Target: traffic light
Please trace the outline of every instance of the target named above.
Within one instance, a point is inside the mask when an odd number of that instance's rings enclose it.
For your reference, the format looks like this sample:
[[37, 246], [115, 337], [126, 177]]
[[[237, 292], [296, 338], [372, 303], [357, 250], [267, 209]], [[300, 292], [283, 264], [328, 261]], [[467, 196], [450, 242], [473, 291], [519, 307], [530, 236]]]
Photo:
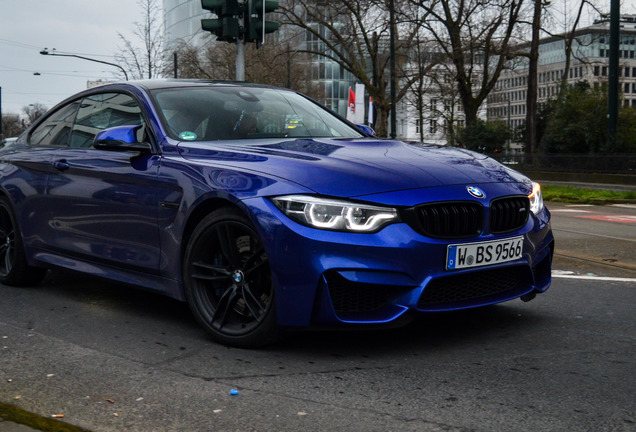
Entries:
[[240, 28], [238, 15], [241, 13], [241, 5], [239, 5], [238, 0], [201, 0], [202, 8], [216, 14], [217, 19], [202, 19], [201, 23], [203, 31], [208, 31], [216, 35], [218, 41], [234, 42], [239, 38], [240, 32]]
[[264, 33], [271, 33], [279, 29], [279, 22], [269, 21], [265, 21], [265, 14], [276, 10], [279, 6], [279, 2], [274, 0], [252, 0], [251, 3], [249, 19], [246, 22], [248, 28], [246, 41], [256, 41], [260, 43], [264, 42]]

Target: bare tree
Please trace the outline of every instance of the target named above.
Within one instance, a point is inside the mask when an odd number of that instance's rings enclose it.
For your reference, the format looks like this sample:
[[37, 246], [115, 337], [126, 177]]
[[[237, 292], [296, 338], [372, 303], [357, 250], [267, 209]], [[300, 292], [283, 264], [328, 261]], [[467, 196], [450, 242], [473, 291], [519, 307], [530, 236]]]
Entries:
[[[282, 6], [285, 22], [302, 30], [309, 40], [306, 49], [300, 50], [312, 56], [323, 56], [333, 61], [356, 77], [358, 81], [365, 85], [366, 91], [373, 99], [377, 111], [376, 130], [379, 136], [387, 136], [390, 107], [389, 84], [389, 37], [388, 2], [381, 0], [324, 0], [317, 2], [313, 0], [291, 0]], [[405, 2], [395, 2], [401, 10], [399, 16], [410, 18], [396, 23], [396, 64], [401, 73], [397, 80], [396, 102], [402, 99], [412, 84], [416, 81], [418, 68], [409, 68], [409, 50], [418, 31], [417, 22], [412, 20], [413, 9], [408, 14], [405, 9], [411, 7]]]
[[538, 83], [537, 74], [539, 58], [539, 45], [541, 34], [541, 15], [544, 5], [543, 0], [533, 0], [534, 4], [534, 8], [532, 24], [532, 36], [530, 46], [528, 76], [528, 85], [526, 101], [526, 125], [525, 123], [526, 132], [525, 136], [526, 140], [526, 144], [525, 149], [526, 153], [534, 153], [538, 147], [537, 138], [536, 122], [537, 110]]
[[519, 22], [525, 0], [408, 0], [423, 10], [429, 19], [422, 21], [422, 26], [430, 33], [437, 43], [439, 48], [447, 57], [449, 62], [454, 66], [455, 80], [463, 107], [467, 126], [476, 123], [478, 110], [494, 87], [507, 61], [515, 56], [515, 46], [519, 30]]
[[14, 113], [3, 113], [1, 121], [2, 121], [2, 126], [3, 138], [17, 136], [21, 134], [25, 128], [25, 125], [22, 123], [19, 115]]
[[28, 127], [36, 121], [43, 115], [48, 111], [48, 108], [44, 105], [40, 103], [34, 103], [23, 107], [22, 110], [26, 117], [25, 122], [25, 126]]
[[599, 12], [594, 3], [588, 0], [579, 0], [574, 19], [570, 20], [567, 17], [567, 9], [568, 5], [564, 3], [564, 10], [562, 24], [564, 31], [560, 36], [564, 39], [565, 58], [564, 73], [561, 77], [561, 82], [560, 86], [562, 90], [568, 85], [568, 75], [565, 71], [569, 71], [574, 51], [575, 42], [580, 45], [584, 43], [584, 42], [576, 38], [577, 32], [583, 13], [587, 9], [591, 9]]
[[159, 14], [161, 9], [157, 0], [138, 0], [137, 3], [143, 12], [143, 21], [135, 23], [134, 36], [134, 40], [129, 39], [120, 33], [118, 34], [123, 45], [120, 49], [120, 53], [115, 56], [116, 61], [124, 67], [130, 74], [133, 79], [154, 78], [160, 76], [164, 69], [165, 60], [161, 19]]
[[[270, 35], [271, 40], [257, 49], [255, 45], [250, 44], [245, 47], [245, 73], [246, 81], [257, 83], [291, 88], [313, 97], [317, 96], [315, 87], [310, 80], [310, 64], [307, 55], [296, 50], [292, 50], [290, 46], [295, 46], [292, 41], [277, 41], [277, 35]], [[179, 61], [179, 76], [183, 78], [196, 78], [226, 80], [233, 80], [235, 76], [235, 64], [236, 48], [234, 44], [211, 41], [205, 49], [197, 48], [184, 43], [176, 50]]]

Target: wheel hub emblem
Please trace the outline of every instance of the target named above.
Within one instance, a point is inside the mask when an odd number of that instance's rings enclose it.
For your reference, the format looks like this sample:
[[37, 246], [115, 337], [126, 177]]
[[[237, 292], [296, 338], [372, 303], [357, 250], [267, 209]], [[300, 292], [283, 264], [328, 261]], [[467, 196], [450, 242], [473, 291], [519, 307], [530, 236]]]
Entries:
[[486, 195], [482, 190], [476, 187], [472, 186], [467, 186], [467, 190], [469, 194], [476, 198], [480, 199], [484, 199]]
[[242, 271], [238, 270], [237, 270], [233, 273], [232, 278], [235, 283], [239, 283], [243, 282], [244, 278], [244, 275]]

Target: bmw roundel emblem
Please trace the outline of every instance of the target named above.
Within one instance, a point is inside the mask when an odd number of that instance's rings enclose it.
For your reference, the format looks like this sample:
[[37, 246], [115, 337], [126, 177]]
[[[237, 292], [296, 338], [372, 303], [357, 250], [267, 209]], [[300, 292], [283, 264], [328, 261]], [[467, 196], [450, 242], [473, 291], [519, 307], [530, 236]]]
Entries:
[[467, 186], [467, 191], [474, 197], [479, 199], [483, 199], [487, 196], [486, 195], [482, 190], [476, 187], [472, 186]]
[[242, 282], [244, 278], [244, 275], [242, 271], [238, 270], [237, 270], [233, 273], [232, 278], [236, 284], [237, 282], [237, 284]]

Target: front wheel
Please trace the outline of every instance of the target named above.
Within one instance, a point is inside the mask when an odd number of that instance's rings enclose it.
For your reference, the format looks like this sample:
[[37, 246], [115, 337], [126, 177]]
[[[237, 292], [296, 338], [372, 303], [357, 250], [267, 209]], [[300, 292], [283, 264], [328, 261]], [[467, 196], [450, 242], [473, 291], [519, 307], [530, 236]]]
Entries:
[[243, 347], [261, 346], [274, 341], [278, 334], [274, 301], [274, 291], [268, 257], [259, 236], [250, 222], [241, 212], [233, 209], [221, 209], [213, 212], [201, 221], [195, 229], [188, 243], [183, 262], [185, 292], [188, 303], [196, 319], [217, 341], [229, 345]]

